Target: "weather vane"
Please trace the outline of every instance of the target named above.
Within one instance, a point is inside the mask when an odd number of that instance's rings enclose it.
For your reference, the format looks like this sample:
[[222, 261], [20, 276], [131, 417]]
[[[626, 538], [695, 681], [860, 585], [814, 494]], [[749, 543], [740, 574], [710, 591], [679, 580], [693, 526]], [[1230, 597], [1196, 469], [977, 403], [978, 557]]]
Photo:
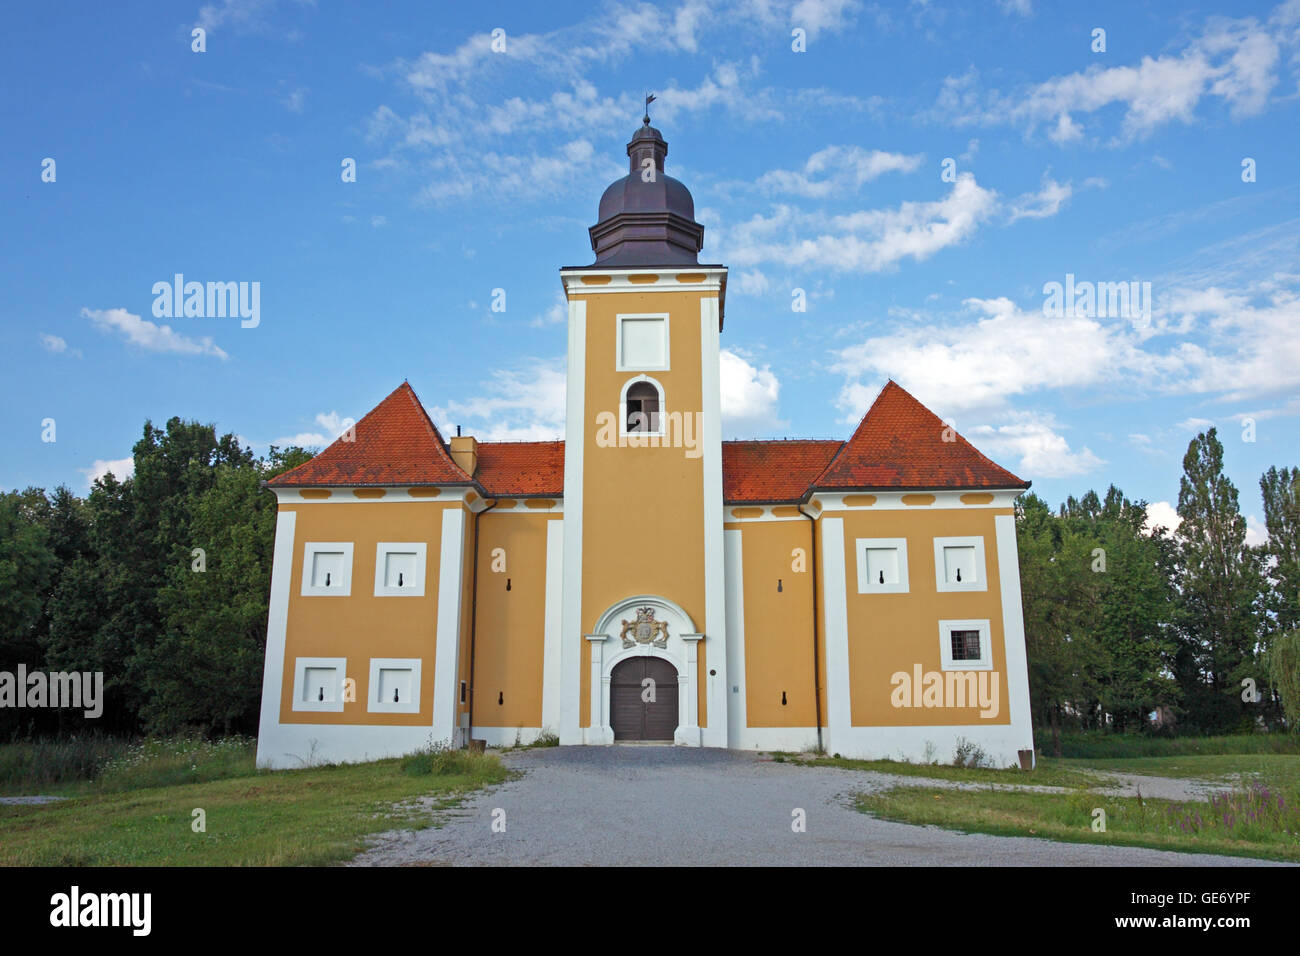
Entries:
[[643, 124], [648, 127], [650, 123], [650, 118], [648, 114], [648, 110], [650, 103], [654, 102], [657, 99], [653, 93], [647, 93], [645, 100], [645, 114], [643, 118]]

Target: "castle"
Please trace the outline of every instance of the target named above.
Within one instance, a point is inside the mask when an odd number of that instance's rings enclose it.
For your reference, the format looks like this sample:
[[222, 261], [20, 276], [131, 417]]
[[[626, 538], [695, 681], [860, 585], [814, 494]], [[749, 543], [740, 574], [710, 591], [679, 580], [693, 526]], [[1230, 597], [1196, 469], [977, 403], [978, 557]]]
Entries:
[[698, 261], [704, 235], [688, 188], [663, 172], [668, 145], [647, 118], [627, 145], [630, 173], [605, 189], [590, 235], [595, 263], [559, 270], [569, 308], [565, 441], [490, 442], [442, 435], [405, 382], [320, 455], [269, 482], [278, 504], [257, 765], [286, 768], [306, 759], [361, 760], [406, 753], [435, 741], [508, 745], [553, 732], [564, 746], [651, 740], [696, 747], [801, 750], [819, 746], [844, 756], [947, 760], [964, 738], [1003, 766], [1033, 747], [1013, 503], [1029, 484], [992, 462], [896, 383], [888, 382], [848, 440], [722, 441], [719, 370], [728, 268]]

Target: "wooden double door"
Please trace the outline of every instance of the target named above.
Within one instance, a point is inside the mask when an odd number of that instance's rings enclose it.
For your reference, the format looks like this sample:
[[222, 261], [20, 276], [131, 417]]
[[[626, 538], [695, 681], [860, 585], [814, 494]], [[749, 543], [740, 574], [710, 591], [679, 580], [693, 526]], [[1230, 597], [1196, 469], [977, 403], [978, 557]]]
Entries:
[[614, 667], [611, 673], [610, 702], [611, 723], [615, 740], [673, 740], [678, 723], [678, 676], [675, 668], [664, 659], [648, 656], [637, 656], [621, 662]]

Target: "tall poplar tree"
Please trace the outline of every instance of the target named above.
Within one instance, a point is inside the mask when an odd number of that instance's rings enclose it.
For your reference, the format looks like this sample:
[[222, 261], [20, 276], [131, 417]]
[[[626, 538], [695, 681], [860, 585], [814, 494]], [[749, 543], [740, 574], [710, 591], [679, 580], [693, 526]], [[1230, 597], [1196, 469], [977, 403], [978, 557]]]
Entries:
[[1177, 531], [1181, 561], [1177, 581], [1181, 605], [1179, 617], [1180, 648], [1176, 658], [1176, 675], [1184, 690], [1188, 720], [1203, 731], [1214, 732], [1249, 729], [1260, 712], [1258, 705], [1243, 699], [1242, 681], [1248, 678], [1261, 685], [1265, 682], [1259, 648], [1260, 554], [1246, 545], [1246, 523], [1239, 509], [1237, 489], [1223, 473], [1223, 448], [1214, 427], [1192, 439], [1184, 458], [1177, 510], [1182, 521]]

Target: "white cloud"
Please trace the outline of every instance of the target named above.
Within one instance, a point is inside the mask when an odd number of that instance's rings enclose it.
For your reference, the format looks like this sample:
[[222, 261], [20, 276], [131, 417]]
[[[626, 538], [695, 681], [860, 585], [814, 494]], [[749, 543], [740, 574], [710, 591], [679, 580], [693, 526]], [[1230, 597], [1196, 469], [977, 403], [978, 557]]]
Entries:
[[550, 306], [541, 314], [534, 317], [529, 324], [534, 327], [544, 327], [550, 325], [556, 325], [566, 323], [568, 316], [568, 302], [562, 291], [557, 291]]
[[[963, 315], [945, 321], [923, 315], [837, 351], [831, 370], [844, 373], [850, 384], [861, 376], [874, 381], [890, 376], [905, 382], [924, 402], [955, 411], [1002, 409], [1011, 398], [1042, 390], [1100, 388], [1123, 389], [1131, 394], [1212, 395], [1230, 403], [1258, 397], [1293, 396], [1300, 388], [1300, 337], [1293, 333], [1300, 324], [1300, 280], [1284, 288], [1273, 282], [1261, 297], [1256, 289], [1208, 291], [1171, 289], [1165, 300], [1172, 306], [1157, 304], [1149, 327], [1108, 319], [1045, 316], [1041, 308], [1025, 309], [1005, 298], [964, 300], [966, 308], [980, 317], [973, 323]], [[1178, 428], [1200, 430], [1214, 422], [1198, 416], [1179, 423]], [[855, 405], [848, 384], [838, 403], [847, 410]], [[1192, 326], [1182, 320], [1189, 314], [1196, 318]]]
[[263, 26], [262, 15], [269, 7], [273, 6], [274, 0], [220, 0], [216, 3], [204, 4], [199, 10], [196, 25], [210, 32], [228, 23], [242, 29], [259, 29]]
[[720, 353], [721, 410], [724, 436], [748, 437], [767, 431], [784, 428], [786, 423], [778, 419], [777, 411], [780, 383], [768, 366], [756, 367], [734, 351], [724, 349]]
[[1037, 193], [1027, 193], [1019, 197], [1011, 203], [1008, 221], [1012, 223], [1024, 218], [1035, 219], [1047, 218], [1056, 215], [1073, 194], [1071, 183], [1061, 184], [1045, 176], [1040, 189]]
[[123, 459], [113, 460], [106, 460], [96, 459], [90, 468], [77, 469], [85, 476], [85, 483], [87, 488], [91, 487], [96, 480], [102, 478], [111, 472], [118, 481], [124, 481], [132, 476], [134, 472], [134, 461], [132, 456]]
[[1265, 544], [1268, 539], [1267, 528], [1255, 514], [1246, 515], [1246, 528], [1245, 543], [1250, 546], [1257, 546]]
[[847, 191], [856, 191], [864, 184], [888, 172], [913, 172], [924, 162], [924, 154], [909, 155], [878, 150], [867, 150], [854, 146], [829, 146], [812, 154], [799, 171], [773, 170], [761, 175], [756, 184], [769, 192], [787, 193], [807, 198], [822, 198], [843, 196]]
[[997, 460], [1012, 456], [1019, 461], [1019, 473], [1023, 478], [1063, 478], [1087, 473], [1106, 463], [1085, 446], [1077, 452], [1071, 449], [1067, 440], [1058, 430], [1060, 426], [1051, 416], [1028, 413], [1012, 415], [1012, 420], [1000, 425], [979, 425], [967, 430], [957, 429], [984, 453]]
[[895, 267], [903, 258], [922, 260], [969, 237], [997, 206], [996, 192], [980, 187], [970, 173], [961, 173], [948, 194], [939, 200], [924, 202], [908, 201], [893, 209], [863, 210], [833, 217], [821, 212], [807, 213], [790, 206], [778, 206], [771, 216], [757, 215], [726, 232], [722, 240], [731, 262], [738, 266], [750, 266], [769, 261], [791, 266], [816, 266], [842, 271], [877, 272]]
[[737, 278], [733, 279], [729, 285], [729, 289], [733, 294], [746, 295], [760, 295], [768, 292], [771, 287], [771, 282], [763, 272], [755, 269], [740, 273]]
[[1098, 320], [1076, 316], [1046, 317], [1040, 310], [1024, 311], [1007, 299], [967, 299], [963, 305], [980, 317], [973, 323], [963, 316], [950, 324], [910, 323], [840, 350], [831, 369], [852, 377], [865, 375], [877, 380], [890, 376], [904, 383], [923, 403], [953, 412], [1002, 408], [1009, 398], [1041, 389], [1079, 387], [1104, 381], [1126, 368], [1159, 372], [1163, 363], [1138, 351], [1123, 326], [1101, 324]]
[[296, 113], [301, 113], [304, 108], [307, 89], [302, 87], [297, 87], [287, 93], [281, 97], [281, 102], [284, 107], [290, 111]]
[[1182, 519], [1177, 513], [1176, 508], [1167, 501], [1149, 503], [1146, 509], [1147, 520], [1144, 525], [1144, 530], [1149, 534], [1154, 533], [1156, 527], [1163, 527], [1170, 533], [1176, 531], [1180, 524]]
[[120, 308], [97, 310], [82, 308], [81, 315], [92, 320], [95, 325], [103, 331], [119, 334], [129, 343], [150, 352], [195, 355], [210, 355], [225, 360], [230, 356], [215, 344], [211, 337], [191, 338], [176, 332], [168, 325], [158, 325]]
[[56, 354], [67, 352], [68, 346], [66, 340], [59, 336], [45, 333], [40, 333], [40, 341], [42, 345], [46, 350]]
[[1137, 65], [1092, 66], [1082, 71], [1061, 75], [1009, 93], [979, 90], [976, 72], [947, 77], [936, 106], [936, 114], [960, 125], [977, 123], [1021, 125], [1030, 130], [1049, 124], [1048, 137], [1062, 145], [1081, 139], [1085, 133], [1075, 116], [1094, 114], [1113, 106], [1123, 108], [1121, 139], [1146, 136], [1159, 127], [1173, 122], [1192, 123], [1202, 102], [1212, 97], [1226, 104], [1234, 117], [1255, 116], [1266, 108], [1270, 92], [1276, 84], [1282, 46], [1296, 46], [1296, 36], [1283, 29], [1280, 17], [1263, 26], [1253, 18], [1234, 20], [1210, 18], [1202, 32], [1174, 53], [1143, 56]]
[[806, 30], [810, 39], [814, 39], [824, 31], [841, 29], [851, 23], [853, 14], [862, 6], [857, 0], [799, 0], [791, 10], [789, 19], [792, 27], [800, 27]]
[[281, 448], [297, 446], [305, 449], [312, 448], [322, 449], [332, 443], [333, 439], [318, 432], [301, 432], [293, 435], [281, 436], [269, 443]]
[[[495, 371], [485, 394], [462, 401], [450, 401], [444, 406], [434, 406], [430, 413], [444, 434], [455, 434], [455, 425], [463, 425], [465, 434], [472, 434], [481, 441], [554, 440], [564, 436], [566, 375], [561, 361], [532, 359], [518, 369]], [[617, 414], [618, 395], [611, 398], [609, 410]], [[594, 416], [599, 409], [589, 412]]]
[[356, 423], [353, 418], [341, 416], [337, 411], [332, 411], [317, 413], [313, 419], [324, 431], [306, 431], [276, 438], [269, 443], [281, 448], [296, 446], [304, 448], [323, 448], [331, 444]]

